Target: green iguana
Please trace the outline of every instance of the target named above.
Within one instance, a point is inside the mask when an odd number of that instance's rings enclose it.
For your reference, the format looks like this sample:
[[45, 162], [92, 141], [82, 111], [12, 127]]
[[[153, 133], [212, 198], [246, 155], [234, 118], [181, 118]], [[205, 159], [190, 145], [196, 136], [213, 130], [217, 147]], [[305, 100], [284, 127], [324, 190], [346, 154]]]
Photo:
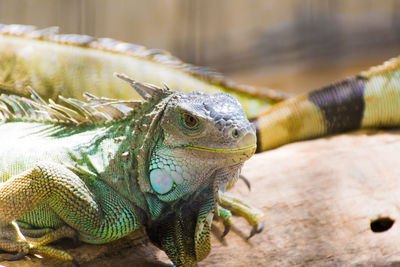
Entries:
[[183, 62], [163, 50], [146, 48], [140, 46], [111, 39], [72, 34], [58, 34], [58, 27], [53, 27], [40, 30], [33, 26], [19, 25], [0, 25], [0, 91], [13, 94], [26, 95], [26, 86], [31, 85], [43, 97], [57, 99], [58, 95], [79, 98], [87, 91], [98, 95], [126, 99], [138, 97], [116, 83], [112, 76], [112, 72], [133, 73], [138, 80], [158, 85], [167, 84], [176, 90], [185, 92], [196, 90], [212, 93], [220, 91], [234, 95], [242, 105], [249, 119], [253, 120], [257, 127], [258, 151], [264, 151], [291, 142], [364, 127], [398, 126], [399, 110], [399, 84], [400, 58], [395, 58], [380, 66], [322, 89], [294, 98], [287, 99], [289, 95], [275, 90], [259, 89], [249, 86], [239, 85], [217, 73], [203, 67], [197, 67]]
[[[282, 93], [269, 91], [263, 92], [247, 86], [239, 86], [217, 74], [182, 62], [174, 57], [158, 50], [148, 50], [142, 47], [107, 39], [99, 39], [87, 36], [75, 35], [58, 35], [53, 28], [38, 31], [33, 26], [10, 25], [0, 25], [0, 89], [21, 95], [26, 85], [32, 85], [46, 98], [63, 95], [76, 97], [86, 91], [111, 97], [131, 98], [109, 76], [114, 71], [131, 73], [141, 80], [159, 85], [164, 82], [181, 91], [186, 91], [191, 89], [202, 90], [211, 93], [222, 91], [234, 94], [242, 104], [248, 117], [254, 121], [257, 133], [257, 150], [262, 151], [291, 142], [363, 127], [389, 127], [398, 125], [400, 116], [400, 76], [399, 57], [357, 76], [296, 98], [285, 100], [286, 96]], [[115, 118], [114, 113], [109, 114], [110, 104], [118, 115], [127, 114], [121, 107], [136, 108], [132, 101], [113, 100], [93, 97], [87, 94], [90, 99], [89, 103], [84, 104], [72, 99], [61, 98], [63, 106], [52, 102], [48, 105], [37, 96], [34, 97], [45, 114], [54, 114], [46, 119], [68, 120], [72, 130], [87, 126], [99, 116], [104, 121], [104, 117]], [[252, 225], [260, 225], [262, 214], [258, 212], [257, 220], [251, 221], [252, 210], [249, 205], [241, 205], [243, 201], [213, 192], [212, 194], [222, 206], [231, 208], [249, 220]], [[33, 117], [36, 113], [21, 111], [21, 102], [32, 103], [24, 98], [3, 96], [4, 109], [4, 118], [8, 120], [26, 116]], [[176, 264], [185, 264], [175, 258], [186, 255], [187, 249], [192, 249], [196, 239], [183, 241], [178, 238], [173, 240], [175, 250], [168, 254]], [[53, 132], [49, 129], [49, 134], [58, 138], [66, 138], [76, 134], [82, 134], [83, 130], [77, 130], [73, 134], [57, 125]], [[149, 234], [155, 244], [164, 245], [156, 237], [171, 239], [161, 234]], [[107, 107], [107, 112], [101, 111], [102, 115], [96, 115], [98, 111], [92, 109], [95, 103], [103, 108]], [[165, 224], [180, 222], [179, 214], [175, 214]], [[98, 168], [96, 166], [84, 168], [85, 173], [91, 173]], [[203, 253], [201, 257], [192, 255], [189, 261], [199, 260], [208, 253]], [[220, 214], [224, 215], [226, 210], [219, 207]], [[43, 254], [51, 248], [40, 248]], [[89, 118], [92, 119], [80, 125], [75, 125]], [[35, 110], [38, 104], [29, 104]], [[186, 250], [181, 254], [176, 249]], [[282, 101], [269, 109], [270, 105]], [[203, 228], [205, 233], [209, 233], [209, 229]], [[159, 219], [155, 224], [161, 227]], [[18, 221], [19, 225], [30, 227]], [[114, 103], [119, 103], [117, 109]], [[193, 234], [188, 229], [186, 233]], [[197, 217], [189, 212], [193, 218]], [[29, 234], [31, 230], [24, 230]], [[83, 110], [78, 108], [84, 106]]]
[[[215, 210], [223, 215], [230, 212], [223, 207], [231, 208], [237, 212], [251, 215], [248, 219], [256, 224], [262, 222], [263, 216], [260, 212], [249, 212], [251, 207], [222, 192], [238, 178], [242, 164], [255, 153], [256, 145], [255, 131], [237, 100], [232, 96], [222, 93], [210, 95], [201, 92], [181, 93], [134, 81], [123, 75], [116, 75], [131, 84], [146, 101], [127, 101], [99, 98], [89, 94], [89, 103], [73, 99], [64, 99], [65, 105], [53, 103], [47, 104], [33, 92], [32, 99], [3, 95], [0, 99], [0, 112], [3, 122], [0, 126], [0, 138], [7, 141], [0, 144], [0, 171], [3, 182], [0, 186], [0, 249], [11, 252], [18, 252], [16, 258], [26, 254], [40, 254], [66, 260], [73, 259], [65, 252], [44, 245], [64, 237], [75, 237], [87, 243], [102, 244], [121, 238], [143, 227], [152, 241], [166, 252], [176, 266], [191, 266], [206, 257], [210, 249], [210, 229]], [[241, 206], [235, 210], [235, 202]], [[224, 220], [229, 220], [230, 214]]]
[[[38, 30], [31, 26], [15, 25], [0, 25], [0, 89], [4, 92], [20, 95], [0, 95], [3, 122], [16, 120], [33, 121], [46, 125], [49, 129], [49, 138], [54, 141], [54, 146], [49, 146], [48, 150], [55, 149], [54, 155], [46, 149], [47, 144], [38, 147], [43, 150], [43, 154], [49, 153], [49, 159], [59, 160], [58, 156], [64, 152], [75, 149], [78, 145], [72, 142], [72, 148], [66, 144], [74, 135], [76, 139], [86, 135], [81, 132], [86, 131], [99, 140], [103, 134], [112, 135], [104, 128], [120, 125], [120, 120], [130, 112], [141, 118], [141, 112], [148, 112], [147, 119], [136, 124], [139, 130], [135, 131], [134, 136], [139, 140], [136, 145], [141, 145], [141, 150], [133, 151], [130, 155], [140, 167], [142, 179], [151, 179], [150, 173], [156, 166], [148, 156], [141, 157], [142, 153], [151, 154], [153, 147], [149, 147], [143, 143], [151, 138], [155, 142], [160, 138], [164, 138], [162, 130], [152, 127], [146, 138], [138, 136], [147, 131], [151, 117], [161, 110], [157, 105], [146, 106], [146, 111], [140, 111], [143, 105], [131, 100], [127, 101], [95, 97], [89, 93], [84, 94], [91, 101], [87, 104], [76, 99], [68, 99], [60, 97], [64, 104], [56, 104], [51, 98], [48, 104], [32, 90], [28, 90], [29, 94], [33, 94], [32, 99], [26, 98], [27, 94], [20, 90], [25, 90], [26, 86], [33, 85], [43, 97], [58, 96], [60, 89], [64, 95], [74, 96], [81, 89], [86, 86], [89, 92], [102, 93], [106, 91], [105, 95], [131, 97], [124, 88], [125, 84], [118, 83], [108, 78], [112, 70], [125, 70], [136, 73], [148, 82], [152, 70], [157, 72], [156, 78], [163, 73], [173, 78], [165, 79], [176, 86], [180, 91], [201, 88], [210, 93], [217, 93], [221, 91], [234, 91], [249, 103], [272, 103], [280, 98], [278, 94], [271, 92], [264, 95], [264, 100], [257, 99], [263, 94], [255, 92], [248, 94], [241, 87], [204, 68], [199, 68], [184, 63], [162, 51], [156, 50], [146, 50], [142, 47], [132, 45], [108, 39], [98, 39], [86, 36], [74, 35], [60, 35], [54, 34], [54, 28]], [[192, 194], [190, 188], [185, 192], [178, 186], [180, 194], [179, 199], [163, 206], [159, 204], [155, 200], [145, 204], [142, 196], [135, 201], [141, 203], [140, 207], [135, 209], [138, 214], [137, 228], [143, 224], [154, 242], [164, 249], [176, 265], [190, 265], [206, 256], [209, 250], [209, 224], [212, 220], [211, 205], [212, 204], [226, 227], [224, 235], [229, 231], [231, 211], [244, 217], [253, 227], [250, 236], [262, 231], [264, 215], [258, 210], [239, 198], [218, 191], [216, 185], [211, 189], [212, 183], [208, 180], [200, 185], [193, 182], [192, 187], [201, 187]], [[230, 134], [240, 138], [240, 129], [235, 127], [234, 123], [235, 119], [247, 121], [239, 104], [230, 97], [223, 94], [216, 94], [214, 102], [208, 100], [206, 95], [191, 93], [187, 100], [188, 104], [198, 105], [199, 110], [187, 110], [202, 120], [206, 119], [204, 112], [210, 112], [211, 116], [216, 116], [215, 127], [229, 139]], [[256, 147], [250, 148], [247, 152], [228, 148], [230, 144], [227, 140], [219, 139], [213, 134], [213, 138], [209, 137], [210, 143], [199, 140], [204, 144], [196, 147], [191, 144], [186, 144], [185, 149], [199, 152], [211, 165], [208, 174], [201, 172], [196, 176], [229, 177], [225, 171], [215, 169], [211, 171], [215, 155], [221, 154], [221, 156], [231, 158], [223, 164], [231, 171], [229, 181], [238, 176], [241, 163], [235, 163], [236, 169], [229, 167], [238, 155], [243, 161], [253, 153]], [[1, 248], [10, 251], [19, 251], [24, 247], [24, 253], [36, 253], [68, 259], [72, 258], [63, 252], [40, 246], [59, 238], [58, 234], [50, 239], [42, 237], [40, 242], [30, 239], [19, 247], [15, 245], [17, 239], [22, 240], [32, 235], [36, 236], [50, 230], [48, 229], [31, 232], [32, 225], [19, 220], [15, 227], [25, 226], [20, 229], [25, 235], [18, 238], [14, 236], [10, 239], [12, 244], [10, 248], [7, 242]], [[83, 152], [81, 158], [71, 158], [84, 164], [83, 159], [91, 163], [84, 170], [95, 178], [99, 171], [96, 164], [100, 164], [96, 158]], [[22, 164], [19, 168], [13, 167], [9, 169], [10, 162], [1, 158], [0, 162], [3, 166], [2, 179], [6, 180], [24, 170], [26, 166]], [[133, 193], [133, 199], [138, 195], [156, 194], [142, 181], [140, 186], [129, 188], [129, 198]], [[146, 91], [158, 87], [134, 83], [138, 93], [132, 97], [143, 97], [148, 98]], [[41, 214], [42, 210], [39, 206], [39, 215], [35, 217], [35, 228], [43, 228], [46, 224], [47, 212]], [[170, 182], [174, 179], [181, 181], [173, 171], [173, 179], [168, 181], [165, 174], [154, 172], [153, 181]], [[86, 152], [104, 156], [105, 152], [100, 153], [102, 143], [94, 142], [92, 150]], [[209, 210], [201, 210], [201, 217], [197, 205], [202, 205], [202, 195], [206, 194]], [[28, 153], [22, 152], [27, 161], [37, 161], [31, 154], [37, 155], [42, 153], [32, 151]], [[126, 196], [126, 183], [122, 182], [122, 177], [118, 177], [118, 186], [121, 186], [121, 195]], [[125, 137], [113, 136], [106, 136], [115, 143]], [[123, 149], [109, 141], [104, 145], [112, 145], [111, 150]], [[193, 174], [186, 171], [182, 173], [185, 181]], [[196, 204], [190, 212], [186, 210], [192, 203], [191, 197]], [[188, 215], [183, 215], [173, 210], [185, 209]], [[36, 139], [35, 131], [25, 140]], [[187, 228], [182, 232], [178, 231], [183, 223]], [[123, 151], [121, 156], [127, 158], [129, 151]], [[211, 203], [211, 199], [218, 199], [218, 205]], [[202, 221], [196, 226], [195, 221], [198, 216]], [[101, 158], [113, 162], [113, 151], [110, 158]], [[62, 131], [57, 131], [61, 124], [66, 129]], [[169, 219], [157, 218], [161, 213]], [[27, 251], [27, 243], [35, 245]], [[119, 232], [123, 230], [118, 227], [111, 231]], [[215, 114], [222, 107], [221, 116]], [[12, 135], [12, 130], [8, 129], [6, 135]], [[9, 148], [3, 148], [4, 152], [9, 154]], [[239, 115], [231, 121], [228, 116], [234, 116]], [[175, 183], [163, 185], [176, 187]], [[206, 171], [206, 167], [203, 163], [201, 170]], [[185, 164], [176, 158], [177, 164]], [[173, 82], [174, 78], [180, 78], [178, 82]], [[135, 168], [131, 168], [132, 176], [135, 172]], [[210, 192], [205, 191], [204, 187], [209, 187]], [[206, 158], [208, 153], [212, 154], [211, 158]], [[133, 84], [131, 80], [125, 77], [124, 79]], [[150, 88], [143, 91], [139, 87]], [[40, 145], [44, 141], [35, 140]], [[58, 133], [53, 135], [51, 128]], [[150, 73], [142, 72], [146, 68]], [[160, 118], [162, 114], [158, 114], [156, 120]], [[144, 215], [140, 213], [144, 206]], [[120, 216], [116, 216], [113, 220], [118, 220]], [[115, 135], [124, 134], [117, 131]], [[272, 98], [265, 97], [270, 93]], [[156, 164], [164, 165], [164, 161]], [[131, 183], [139, 183], [134, 179]], [[163, 154], [162, 157], [172, 156]], [[14, 130], [19, 131], [17, 125]], [[232, 127], [232, 134], [228, 131]], [[211, 106], [218, 105], [217, 109]], [[238, 154], [249, 155], [244, 157]], [[97, 242], [106, 242], [112, 239]], [[132, 203], [135, 207], [140, 205]], [[14, 157], [20, 159], [20, 155]], [[183, 166], [176, 168], [181, 170]], [[147, 172], [142, 168], [148, 168]], [[211, 109], [207, 111], [206, 106]], [[179, 138], [175, 137], [177, 143]], [[42, 217], [45, 222], [40, 221]], [[201, 235], [204, 231], [205, 236]]]

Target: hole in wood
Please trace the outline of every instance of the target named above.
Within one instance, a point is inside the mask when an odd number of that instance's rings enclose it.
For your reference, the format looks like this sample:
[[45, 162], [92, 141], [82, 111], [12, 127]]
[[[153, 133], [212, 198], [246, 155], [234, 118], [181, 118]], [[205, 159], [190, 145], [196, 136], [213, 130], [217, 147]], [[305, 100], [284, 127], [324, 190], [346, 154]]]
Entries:
[[395, 221], [389, 217], [381, 217], [371, 221], [370, 226], [371, 230], [376, 233], [378, 233], [386, 231], [390, 229], [393, 225]]

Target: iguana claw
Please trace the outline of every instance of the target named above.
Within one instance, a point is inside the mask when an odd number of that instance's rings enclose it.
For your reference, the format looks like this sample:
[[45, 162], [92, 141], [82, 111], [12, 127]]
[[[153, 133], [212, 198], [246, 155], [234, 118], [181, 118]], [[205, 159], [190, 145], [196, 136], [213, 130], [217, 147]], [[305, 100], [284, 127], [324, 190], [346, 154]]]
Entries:
[[251, 184], [250, 182], [244, 175], [240, 174], [239, 177], [239, 179], [242, 179], [248, 188], [250, 192], [251, 190]]
[[23, 259], [26, 255], [27, 254], [23, 251], [22, 251], [18, 252], [18, 253], [14, 255], [9, 258], [4, 259], [4, 260], [9, 261], [17, 261]]
[[229, 232], [230, 231], [232, 222], [231, 221], [232, 213], [227, 209], [223, 208], [219, 206], [218, 207], [218, 214], [220, 218], [221, 218], [225, 228], [223, 233], [221, 236], [221, 238], [225, 237]]
[[262, 231], [264, 227], [264, 221], [261, 221], [261, 222], [254, 226], [253, 227], [249, 236], [247, 239], [248, 240], [256, 234], [262, 232]]
[[229, 232], [231, 228], [231, 225], [225, 225], [225, 228], [223, 234], [222, 233], [221, 238], [224, 238]]

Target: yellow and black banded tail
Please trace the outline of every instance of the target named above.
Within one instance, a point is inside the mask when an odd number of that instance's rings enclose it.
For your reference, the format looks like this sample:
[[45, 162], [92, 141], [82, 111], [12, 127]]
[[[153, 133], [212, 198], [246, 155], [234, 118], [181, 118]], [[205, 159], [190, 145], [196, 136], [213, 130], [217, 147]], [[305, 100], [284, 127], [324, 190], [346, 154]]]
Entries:
[[375, 128], [400, 126], [400, 57], [389, 60], [381, 65], [364, 72], [357, 76], [349, 78], [318, 90], [281, 102], [259, 116], [254, 120], [258, 136], [258, 144], [257, 151], [259, 152], [274, 148], [287, 143], [363, 128]]

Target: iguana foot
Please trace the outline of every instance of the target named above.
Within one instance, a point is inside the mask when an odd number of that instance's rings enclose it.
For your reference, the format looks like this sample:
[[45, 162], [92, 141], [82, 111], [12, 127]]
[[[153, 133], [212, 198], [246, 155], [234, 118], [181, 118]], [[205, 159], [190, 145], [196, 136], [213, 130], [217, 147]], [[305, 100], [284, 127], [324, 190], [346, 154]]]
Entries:
[[[0, 227], [0, 250], [17, 254], [5, 260], [12, 261], [20, 260], [27, 254], [33, 255], [38, 254], [42, 256], [51, 257], [66, 261], [71, 261], [74, 259], [67, 252], [44, 245], [59, 239], [66, 237], [72, 237], [76, 234], [74, 230], [66, 225], [50, 232], [47, 230], [43, 231], [43, 229], [28, 229], [22, 230], [26, 232], [30, 231], [35, 236], [39, 232], [45, 232], [45, 234], [39, 237], [34, 237], [24, 236], [21, 230], [16, 222], [12, 222], [11, 224]], [[39, 231], [36, 234], [35, 231]]]
[[[25, 239], [25, 241], [32, 245], [39, 246], [45, 245], [62, 238], [68, 238], [75, 239], [76, 235], [76, 231], [71, 228], [67, 226], [63, 226], [59, 228], [48, 232], [49, 228], [41, 229], [21, 229], [21, 231]], [[40, 233], [44, 233], [43, 235], [39, 235]]]
[[17, 222], [19, 229], [23, 235], [23, 236], [36, 237], [40, 237], [44, 235], [54, 231], [54, 229], [50, 228], [31, 228], [31, 225], [28, 224], [24, 222], [18, 221]]
[[228, 233], [231, 223], [229, 214], [231, 212], [240, 216], [247, 220], [248, 223], [253, 226], [250, 234], [248, 238], [249, 239], [256, 234], [262, 232], [264, 224], [265, 216], [262, 211], [254, 207], [248, 203], [244, 200], [238, 197], [225, 192], [225, 193], [220, 192], [218, 198], [218, 203], [220, 207], [218, 209], [218, 214], [222, 219], [225, 226], [224, 236]]

